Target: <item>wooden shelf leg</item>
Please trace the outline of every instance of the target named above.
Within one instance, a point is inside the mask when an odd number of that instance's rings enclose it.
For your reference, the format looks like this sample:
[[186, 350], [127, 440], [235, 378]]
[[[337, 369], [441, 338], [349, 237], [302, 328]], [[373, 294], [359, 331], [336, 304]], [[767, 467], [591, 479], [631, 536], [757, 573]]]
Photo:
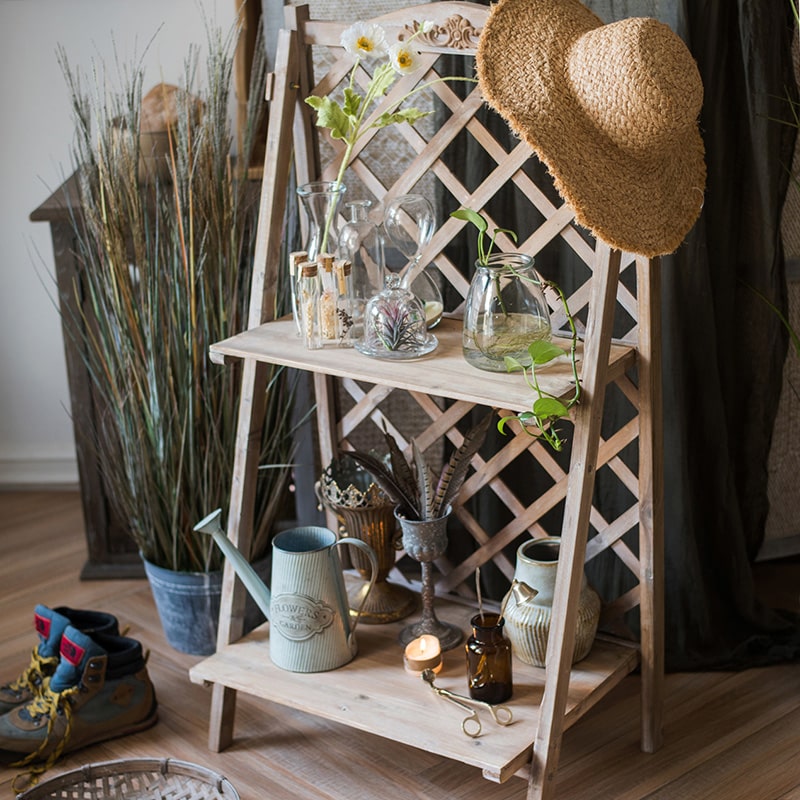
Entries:
[[663, 577], [664, 572], [663, 541], [663, 423], [660, 292], [660, 260], [639, 258], [637, 262], [637, 291], [639, 307], [638, 371], [640, 408], [639, 457], [639, 528], [641, 572], [640, 576], [641, 704], [641, 746], [643, 751], [653, 753], [662, 743], [664, 682], [664, 600]]
[[531, 773], [528, 790], [528, 800], [552, 800], [555, 796], [555, 780], [564, 728], [564, 718], [574, 648], [575, 630], [582, 580], [607, 380], [607, 368], [620, 264], [620, 253], [598, 241], [597, 247], [581, 383], [583, 392], [581, 402], [576, 410], [574, 435], [556, 582], [546, 660], [546, 680], [537, 733], [533, 749]]
[[235, 717], [236, 691], [220, 684], [213, 684], [212, 695], [210, 710], [210, 718], [211, 722], [209, 727], [208, 742], [209, 749], [214, 752], [220, 752], [228, 747], [232, 743]]
[[[248, 558], [251, 548], [258, 462], [267, 397], [266, 393], [269, 365], [246, 358], [243, 366], [230, 504], [228, 512], [228, 537]], [[221, 648], [243, 636], [245, 591], [227, 560], [223, 568], [217, 647]], [[213, 689], [209, 726], [209, 747], [218, 752], [232, 742], [236, 697], [236, 691], [216, 684]]]
[[[291, 140], [291, 115], [289, 111], [296, 100], [297, 51], [295, 36], [288, 31], [281, 31], [278, 37], [275, 74], [269, 86], [270, 114], [282, 122], [268, 125], [264, 171], [248, 320], [248, 327], [257, 326], [272, 318], [274, 308], [275, 280], [265, 280], [269, 269], [275, 274], [275, 265], [279, 263], [282, 244], [282, 222], [284, 202], [277, 202], [276, 198], [285, 198], [288, 184], [289, 164], [276, 155], [286, 151]], [[243, 364], [230, 503], [228, 511], [228, 538], [249, 558], [252, 540], [258, 464], [267, 399], [266, 393], [271, 365], [245, 358]], [[226, 561], [223, 572], [217, 645], [218, 649], [241, 638], [243, 631], [245, 593], [231, 566]], [[235, 713], [236, 691], [216, 684], [213, 689], [209, 726], [209, 747], [217, 752], [232, 742]]]

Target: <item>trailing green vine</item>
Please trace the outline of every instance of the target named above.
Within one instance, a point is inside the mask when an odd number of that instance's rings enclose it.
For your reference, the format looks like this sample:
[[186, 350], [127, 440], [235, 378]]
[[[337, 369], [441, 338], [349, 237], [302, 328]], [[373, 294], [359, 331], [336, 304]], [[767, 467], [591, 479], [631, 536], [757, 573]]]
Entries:
[[[564, 349], [547, 340], [538, 340], [531, 343], [527, 349], [532, 363], [528, 368], [517, 359], [509, 356], [504, 357], [506, 367], [509, 372], [521, 371], [527, 383], [536, 395], [531, 410], [514, 415], [505, 416], [498, 421], [497, 426], [500, 433], [505, 433], [505, 425], [512, 420], [520, 422], [524, 431], [530, 435], [543, 439], [557, 452], [562, 451], [564, 442], [556, 426], [560, 420], [569, 417], [571, 408], [579, 402], [581, 394], [581, 387], [577, 367], [577, 330], [563, 291], [554, 281], [542, 281], [543, 286], [553, 289], [559, 296], [571, 332], [571, 343], [569, 349]], [[573, 375], [574, 387], [572, 396], [565, 401], [543, 390], [538, 382], [537, 369], [564, 355], [569, 357]], [[531, 428], [531, 424], [535, 425], [539, 432], [535, 433]]]
[[[527, 349], [531, 360], [530, 368], [514, 357], [504, 356], [507, 372], [522, 372], [524, 379], [535, 395], [531, 410], [518, 414], [505, 416], [497, 422], [499, 433], [506, 434], [506, 424], [512, 420], [520, 422], [524, 431], [530, 435], [545, 440], [557, 453], [563, 449], [564, 442], [556, 426], [560, 420], [569, 417], [571, 408], [580, 401], [581, 387], [577, 367], [577, 329], [564, 292], [555, 282], [542, 280], [541, 285], [556, 292], [562, 305], [571, 332], [571, 343], [569, 349], [564, 349], [547, 340], [537, 340], [531, 343]], [[542, 368], [556, 359], [565, 355], [569, 357], [573, 375], [574, 391], [570, 398], [563, 400], [547, 392], [540, 386], [537, 368]], [[478, 230], [477, 245], [478, 263], [486, 267], [495, 244], [497, 235], [502, 232], [508, 234], [516, 244], [518, 237], [513, 230], [495, 227], [487, 248], [488, 222], [482, 214], [471, 209], [462, 208], [450, 213], [451, 217], [472, 223]], [[534, 281], [509, 267], [521, 280]]]

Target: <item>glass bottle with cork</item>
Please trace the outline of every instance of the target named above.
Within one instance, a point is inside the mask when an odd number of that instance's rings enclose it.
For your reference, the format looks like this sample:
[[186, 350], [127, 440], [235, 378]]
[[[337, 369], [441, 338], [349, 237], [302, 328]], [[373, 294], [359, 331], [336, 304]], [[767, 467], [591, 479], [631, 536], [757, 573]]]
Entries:
[[305, 347], [309, 349], [318, 349], [322, 347], [322, 343], [320, 334], [319, 311], [320, 288], [317, 263], [307, 261], [299, 265], [299, 276], [297, 284], [297, 300], [299, 311], [301, 333]]

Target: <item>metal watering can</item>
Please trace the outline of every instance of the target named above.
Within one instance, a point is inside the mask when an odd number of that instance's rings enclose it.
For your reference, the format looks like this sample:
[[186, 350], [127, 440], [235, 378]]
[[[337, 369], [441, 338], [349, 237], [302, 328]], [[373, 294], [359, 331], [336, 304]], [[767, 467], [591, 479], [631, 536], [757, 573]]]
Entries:
[[[371, 547], [362, 541], [348, 538], [339, 540], [334, 532], [325, 527], [309, 526], [283, 531], [274, 537], [272, 547], [271, 592], [244, 557], [228, 539], [220, 524], [221, 510], [217, 509], [197, 524], [193, 530], [211, 535], [248, 591], [270, 622], [270, 657], [275, 666], [289, 671], [309, 673], [331, 670], [350, 662], [357, 653], [355, 631], [365, 601], [374, 585], [378, 572], [377, 558]], [[351, 545], [364, 551], [371, 564], [371, 578], [361, 604], [352, 622], [338, 549], [338, 545]]]

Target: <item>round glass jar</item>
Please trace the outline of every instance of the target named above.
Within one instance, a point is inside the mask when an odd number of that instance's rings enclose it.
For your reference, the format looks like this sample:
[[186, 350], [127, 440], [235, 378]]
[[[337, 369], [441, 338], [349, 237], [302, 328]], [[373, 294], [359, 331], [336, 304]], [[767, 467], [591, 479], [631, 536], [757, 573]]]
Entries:
[[532, 342], [549, 338], [551, 333], [549, 309], [543, 292], [541, 279], [533, 267], [533, 258], [523, 253], [496, 253], [489, 257], [486, 264], [477, 263], [467, 296], [462, 338], [463, 355], [467, 362], [479, 369], [496, 372], [506, 372], [505, 356], [513, 357], [526, 366], [530, 365], [529, 346]]

